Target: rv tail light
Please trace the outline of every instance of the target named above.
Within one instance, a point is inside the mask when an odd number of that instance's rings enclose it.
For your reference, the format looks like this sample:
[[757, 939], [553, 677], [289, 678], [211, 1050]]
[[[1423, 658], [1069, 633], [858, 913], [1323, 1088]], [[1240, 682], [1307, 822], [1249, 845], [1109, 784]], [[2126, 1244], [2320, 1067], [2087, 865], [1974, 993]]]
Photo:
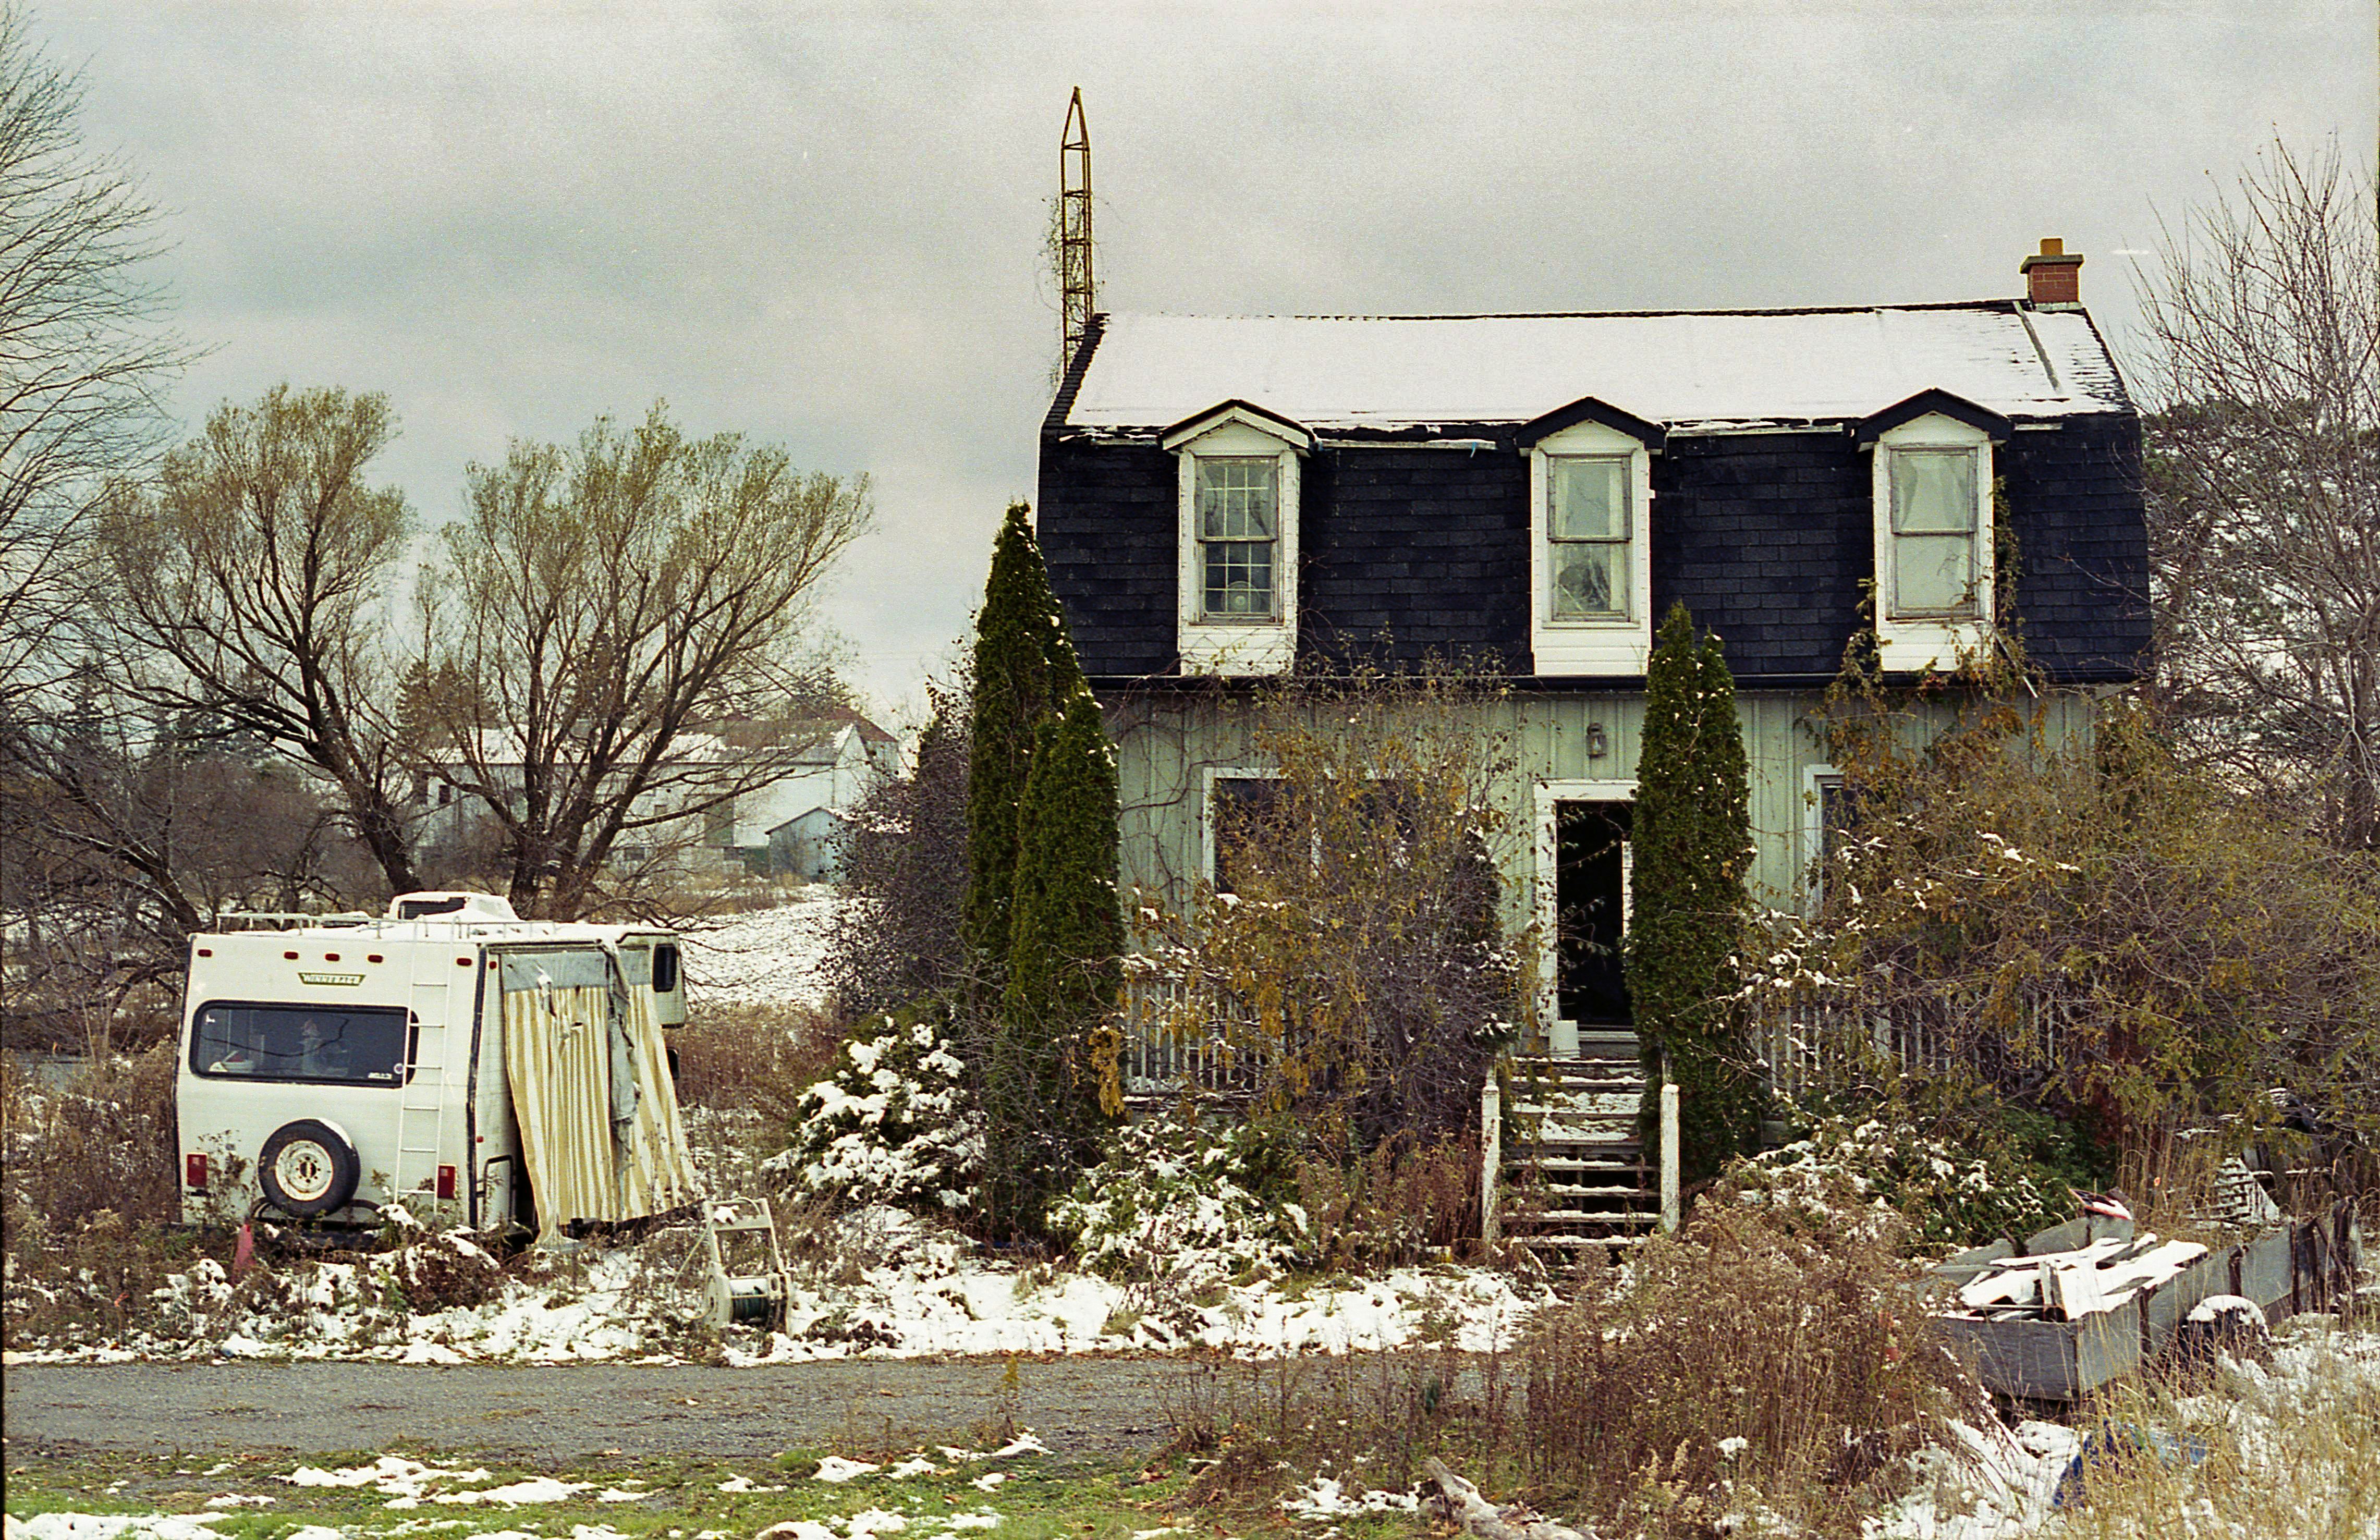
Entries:
[[192, 1191], [203, 1193], [209, 1190], [208, 1157], [202, 1153], [188, 1153], [186, 1157], [186, 1184]]
[[456, 1196], [456, 1168], [452, 1165], [442, 1165], [437, 1168], [436, 1187], [436, 1196], [442, 1200], [451, 1200]]

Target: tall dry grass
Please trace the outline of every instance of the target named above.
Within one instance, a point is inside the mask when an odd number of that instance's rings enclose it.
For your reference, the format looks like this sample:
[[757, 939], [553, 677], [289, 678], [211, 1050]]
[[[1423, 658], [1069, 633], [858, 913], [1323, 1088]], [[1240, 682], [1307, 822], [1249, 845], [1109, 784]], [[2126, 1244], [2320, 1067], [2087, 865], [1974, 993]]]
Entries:
[[133, 1057], [98, 1060], [61, 1086], [39, 1083], [10, 1060], [0, 1061], [0, 1247], [6, 1258], [6, 1285], [0, 1289], [0, 1340], [13, 1348], [66, 1325], [96, 1323], [115, 1331], [142, 1318], [153, 1290], [193, 1243], [168, 1231], [180, 1218], [179, 1160], [175, 1111], [176, 1044], [168, 1040]]
[[1989, 1416], [1979, 1390], [1936, 1341], [1901, 1286], [1914, 1268], [1882, 1239], [1797, 1236], [1754, 1208], [1710, 1205], [1681, 1236], [1646, 1244], [1625, 1269], [1588, 1269], [1568, 1301], [1544, 1308], [1509, 1352], [1464, 1355], [1447, 1347], [1318, 1364], [1199, 1365], [1177, 1371], [1174, 1415], [1185, 1449], [1212, 1455], [1203, 1494], [1222, 1502], [1279, 1492], [1281, 1462], [1389, 1488], [1411, 1482], [1425, 1456], [1436, 1455], [1488, 1488], [1591, 1523], [1599, 1533], [1681, 1540], [1781, 1523], [1806, 1536], [1852, 1536], [1907, 1479], [1902, 1457], [1937, 1436], [1947, 1419]]
[[2083, 1501], [2060, 1512], [2052, 1528], [2080, 1540], [2374, 1540], [2380, 1535], [2380, 1339], [2368, 1314], [2360, 1330], [2325, 1316], [2306, 1316], [2283, 1328], [2281, 1347], [2270, 1367], [2226, 1363], [2210, 1387], [2139, 1384], [2121, 1387], [2096, 1403], [2095, 1424], [2162, 1429], [2204, 1448], [2204, 1459], [2173, 1462], [2140, 1458], [2094, 1468], [2085, 1479]]
[[681, 1107], [754, 1113], [782, 1129], [791, 1124], [803, 1090], [830, 1074], [844, 1037], [839, 1024], [823, 1012], [803, 1005], [698, 1005], [690, 1010], [687, 1023], [668, 1035], [677, 1051], [676, 1085]]

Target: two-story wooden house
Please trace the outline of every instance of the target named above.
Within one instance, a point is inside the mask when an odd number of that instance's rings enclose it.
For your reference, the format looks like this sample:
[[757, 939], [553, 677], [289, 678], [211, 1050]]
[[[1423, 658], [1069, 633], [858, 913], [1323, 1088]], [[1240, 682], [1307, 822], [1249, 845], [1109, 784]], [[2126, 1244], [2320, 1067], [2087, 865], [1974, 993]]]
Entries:
[[[1456, 316], [1100, 318], [1064, 376], [1041, 433], [1038, 528], [1052, 582], [1118, 746], [1124, 815], [1122, 881], [1174, 891], [1211, 865], [1218, 783], [1263, 774], [1223, 697], [1283, 670], [1321, 670], [1383, 639], [1397, 661], [1456, 653], [1496, 661], [1512, 685], [1500, 722], [1520, 753], [1512, 803], [1536, 832], [1505, 885], [1516, 918], [1617, 926], [1627, 903], [1625, 836], [1653, 626], [1675, 600], [1725, 641], [1750, 756], [1756, 890], [1772, 904], [1800, 903], [1830, 770], [1809, 716], [1856, 630], [1874, 625], [1888, 673], [1912, 676], [1993, 643], [1991, 618], [2006, 601], [2034, 666], [2077, 696], [2134, 679], [2149, 639], [2138, 416], [2103, 338], [2075, 299], [2075, 258], [2047, 241], [2025, 264], [2028, 298], [1856, 309]], [[1609, 948], [1570, 946], [1550, 960], [1548, 1049], [1560, 1055], [1627, 1025]]]

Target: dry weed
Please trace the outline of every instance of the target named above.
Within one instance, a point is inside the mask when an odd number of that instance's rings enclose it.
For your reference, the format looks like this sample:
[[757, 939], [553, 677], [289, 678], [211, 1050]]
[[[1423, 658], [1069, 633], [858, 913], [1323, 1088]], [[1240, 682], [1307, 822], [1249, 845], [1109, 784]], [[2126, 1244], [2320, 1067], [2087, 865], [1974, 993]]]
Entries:
[[1411, 1265], [1475, 1246], [1479, 1231], [1480, 1152], [1475, 1134], [1426, 1145], [1394, 1138], [1346, 1168], [1312, 1160], [1301, 1161], [1297, 1173], [1300, 1199], [1314, 1225], [1317, 1246], [1326, 1267], [1349, 1267]]
[[1882, 1240], [1815, 1242], [1785, 1232], [1754, 1209], [1712, 1209], [1679, 1238], [1648, 1244], [1627, 1269], [1583, 1269], [1571, 1300], [1543, 1310], [1516, 1348], [1497, 1355], [1443, 1350], [1267, 1364], [1193, 1364], [1179, 1370], [1168, 1399], [1179, 1452], [1218, 1461], [1201, 1473], [1196, 1494], [1227, 1507], [1281, 1488], [1282, 1465], [1390, 1487], [1410, 1483], [1424, 1457], [1435, 1454], [1487, 1487], [1589, 1519], [1601, 1533], [1699, 1538], [1769, 1516], [1812, 1536], [1852, 1535], [1901, 1476], [1901, 1457], [1930, 1437], [1946, 1416], [1989, 1416], [1973, 1383], [1936, 1344], [1901, 1285], [1912, 1268]]
[[2258, 1540], [2371, 1540], [2380, 1534], [2380, 1357], [2369, 1334], [2357, 1338], [2327, 1317], [2307, 1316], [2283, 1331], [2282, 1363], [2272, 1370], [2226, 1362], [2208, 1393], [2177, 1398], [2168, 1387], [2153, 1384], [2122, 1386], [2097, 1404], [2097, 1423], [2115, 1429], [2158, 1428], [2173, 1434], [2184, 1458], [2137, 1458], [2097, 1465], [2084, 1475], [2082, 1500], [2063, 1512], [2059, 1533], [2090, 1540], [2164, 1540], [2169, 1536], [2254, 1536]]
[[800, 1095], [811, 1085], [829, 1076], [844, 1037], [838, 1024], [819, 1010], [802, 1005], [705, 1005], [690, 1009], [687, 1024], [669, 1034], [677, 1053], [676, 1084], [681, 1107], [757, 1112], [780, 1129], [792, 1126]]

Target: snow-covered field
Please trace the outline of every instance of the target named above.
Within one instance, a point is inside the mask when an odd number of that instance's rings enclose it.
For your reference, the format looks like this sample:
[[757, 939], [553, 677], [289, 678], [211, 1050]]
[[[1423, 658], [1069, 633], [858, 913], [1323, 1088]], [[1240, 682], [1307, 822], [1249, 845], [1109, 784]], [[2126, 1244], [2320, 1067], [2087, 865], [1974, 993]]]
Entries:
[[840, 900], [838, 889], [822, 883], [797, 889], [792, 901], [783, 905], [688, 925], [682, 934], [689, 1002], [728, 1005], [820, 1004], [826, 991], [819, 971]]
[[508, 1278], [487, 1304], [417, 1313], [388, 1287], [393, 1259], [303, 1264], [268, 1290], [238, 1290], [212, 1260], [173, 1278], [156, 1299], [164, 1327], [107, 1338], [30, 1345], [5, 1355], [6, 1364], [210, 1358], [342, 1359], [430, 1363], [676, 1362], [690, 1354], [733, 1365], [832, 1358], [1208, 1350], [1245, 1356], [1358, 1352], [1439, 1341], [1479, 1352], [1507, 1344], [1536, 1298], [1502, 1274], [1470, 1268], [1400, 1269], [1371, 1279], [1286, 1283], [1266, 1279], [1190, 1295], [981, 1255], [964, 1239], [888, 1208], [850, 1216], [836, 1248], [876, 1262], [834, 1279], [799, 1278], [783, 1331], [732, 1330], [722, 1352], [689, 1340], [701, 1274], [679, 1264], [689, 1247], [665, 1234], [638, 1248], [589, 1249], [572, 1258], [566, 1274]]

